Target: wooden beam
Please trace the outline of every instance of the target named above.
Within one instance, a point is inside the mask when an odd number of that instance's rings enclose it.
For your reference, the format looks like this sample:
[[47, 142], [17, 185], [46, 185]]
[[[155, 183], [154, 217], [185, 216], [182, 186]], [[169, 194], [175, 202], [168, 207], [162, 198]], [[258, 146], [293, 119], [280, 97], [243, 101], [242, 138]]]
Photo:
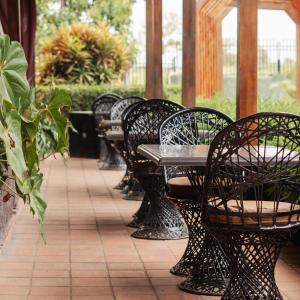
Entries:
[[198, 13], [197, 8], [197, 0], [184, 0], [183, 3], [183, 35], [182, 39], [183, 43], [182, 62], [182, 104], [187, 107], [191, 107], [195, 106], [197, 89], [197, 73], [196, 71], [198, 58], [197, 60], [198, 53], [197, 48], [198, 50], [197, 44], [198, 40], [197, 35], [197, 17]]
[[163, 98], [163, 85], [162, 62], [162, 0], [146, 0], [146, 89], [145, 94], [146, 98]]
[[300, 23], [297, 23], [296, 28], [296, 40], [297, 44], [296, 49], [296, 99], [299, 100], [300, 100]]
[[12, 1], [7, 1], [7, 6], [8, 18], [7, 20], [8, 24], [7, 28], [8, 30], [7, 32], [11, 39], [11, 40], [18, 41], [20, 42], [20, 38], [21, 34], [20, 35], [19, 16], [20, 9], [19, 5], [19, 1], [17, 0], [10, 0]]
[[237, 85], [237, 119], [242, 118], [257, 112], [257, 45], [257, 7], [258, 9], [257, 0], [239, 0], [238, 11], [238, 42]]

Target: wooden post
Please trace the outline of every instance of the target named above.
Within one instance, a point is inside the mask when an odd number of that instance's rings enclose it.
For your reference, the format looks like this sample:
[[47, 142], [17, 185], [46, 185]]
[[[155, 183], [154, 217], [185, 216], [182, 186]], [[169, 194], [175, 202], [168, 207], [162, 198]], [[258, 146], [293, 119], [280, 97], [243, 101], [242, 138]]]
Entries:
[[217, 25], [217, 54], [216, 52], [218, 62], [217, 63], [217, 85], [218, 89], [217, 92], [220, 92], [218, 93], [223, 94], [224, 88], [223, 69], [223, 48], [222, 29], [222, 20], [224, 19], [219, 19]]
[[195, 106], [196, 99], [197, 93], [197, 60], [198, 52], [197, 41], [198, 43], [197, 34], [197, 17], [198, 13], [197, 6], [197, 0], [183, 0], [183, 32], [182, 41], [183, 45], [182, 60], [182, 104], [187, 107], [191, 107]]
[[19, 23], [20, 23], [20, 12], [19, 1], [17, 0], [10, 0], [12, 1], [7, 1], [7, 10], [8, 16], [7, 20], [8, 30], [7, 32], [11, 39], [12, 40], [21, 42], [21, 35]]
[[300, 100], [300, 23], [299, 21], [296, 25], [296, 62], [296, 99], [299, 100]]
[[257, 0], [239, 0], [238, 4], [238, 53], [237, 76], [237, 120], [257, 112], [257, 39]]
[[146, 89], [145, 94], [146, 98], [163, 98], [163, 85], [162, 62], [162, 0], [146, 0]]

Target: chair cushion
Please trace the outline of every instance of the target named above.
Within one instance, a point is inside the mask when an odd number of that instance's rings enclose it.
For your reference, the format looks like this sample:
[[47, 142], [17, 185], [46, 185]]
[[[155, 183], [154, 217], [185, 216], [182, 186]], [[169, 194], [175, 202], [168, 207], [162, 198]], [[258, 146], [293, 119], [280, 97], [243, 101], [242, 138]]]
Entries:
[[196, 196], [196, 192], [195, 194], [194, 188], [191, 184], [188, 178], [189, 177], [174, 177], [169, 180], [167, 184], [167, 191], [169, 196], [171, 197], [185, 199], [194, 199]]
[[[298, 215], [297, 210], [300, 210], [300, 206], [296, 205], [291, 209], [291, 204], [286, 202], [278, 202], [278, 209], [274, 209], [274, 201], [263, 201], [259, 202], [255, 200], [243, 200], [243, 205], [244, 209], [242, 213], [241, 206], [241, 201], [229, 200], [227, 203], [228, 210], [226, 213], [224, 205], [217, 207], [208, 206], [208, 219], [210, 223], [214, 223], [240, 225], [244, 224], [249, 225], [254, 225], [259, 224], [259, 219], [261, 225], [268, 226], [272, 226], [273, 224], [282, 225], [292, 223], [298, 222]], [[293, 214], [290, 220], [290, 214]]]

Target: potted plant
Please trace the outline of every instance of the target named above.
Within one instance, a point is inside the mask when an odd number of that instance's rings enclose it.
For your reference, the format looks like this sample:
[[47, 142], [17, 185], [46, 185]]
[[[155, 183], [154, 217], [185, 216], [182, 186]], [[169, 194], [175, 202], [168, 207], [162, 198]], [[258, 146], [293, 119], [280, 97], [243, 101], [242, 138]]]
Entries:
[[34, 89], [30, 88], [26, 76], [27, 64], [23, 49], [18, 42], [11, 42], [7, 35], [1, 35], [0, 38], [0, 189], [7, 185], [7, 179], [13, 179], [15, 182], [15, 191], [11, 188], [6, 188], [6, 193], [2, 200], [7, 201], [15, 192], [29, 206], [31, 211], [37, 218], [41, 225], [43, 224], [46, 207], [46, 203], [42, 197], [40, 192], [43, 176], [39, 167], [40, 160], [56, 152], [61, 153], [64, 157], [68, 152], [68, 130], [70, 124], [61, 109], [70, 107], [71, 103], [71, 99], [64, 91], [54, 90], [51, 96], [45, 103], [36, 103]]

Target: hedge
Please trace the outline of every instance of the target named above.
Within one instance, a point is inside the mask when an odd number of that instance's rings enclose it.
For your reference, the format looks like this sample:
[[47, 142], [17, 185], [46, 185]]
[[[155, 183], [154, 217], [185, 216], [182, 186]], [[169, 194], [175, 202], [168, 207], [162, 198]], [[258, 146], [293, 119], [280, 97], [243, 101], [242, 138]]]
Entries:
[[[144, 86], [138, 85], [132, 86], [120, 85], [116, 86], [108, 85], [97, 85], [93, 86], [85, 85], [57, 85], [55, 87], [65, 91], [71, 95], [73, 102], [72, 110], [77, 111], [83, 111], [90, 110], [92, 104], [96, 97], [104, 93], [112, 92], [117, 94], [123, 97], [132, 96], [144, 96]], [[181, 87], [174, 85], [168, 85], [164, 87], [164, 98], [172, 100], [176, 102], [180, 102], [181, 92]], [[51, 92], [52, 88], [48, 86], [40, 86], [40, 85], [36, 87], [36, 93], [38, 101], [44, 101], [44, 99], [48, 99]]]
[[[85, 85], [57, 85], [56, 87], [65, 91], [71, 95], [73, 102], [72, 110], [91, 110], [91, 105], [97, 96], [108, 92], [112, 92], [124, 97], [129, 96], [144, 96], [144, 87], [140, 85], [131, 86], [121, 85], [116, 86], [108, 85], [91, 86]], [[298, 102], [289, 97], [287, 97], [280, 100], [264, 99], [260, 98], [258, 101], [258, 111], [282, 111], [300, 114], [300, 105], [298, 100]], [[197, 99], [196, 106], [204, 106], [214, 108], [223, 112], [235, 118], [236, 100], [220, 96], [217, 96], [210, 100]], [[164, 85], [164, 98], [180, 103], [181, 95], [181, 88], [177, 85]], [[48, 86], [37, 86], [36, 89], [37, 97], [40, 101], [44, 101], [44, 99], [48, 99], [52, 89]]]

